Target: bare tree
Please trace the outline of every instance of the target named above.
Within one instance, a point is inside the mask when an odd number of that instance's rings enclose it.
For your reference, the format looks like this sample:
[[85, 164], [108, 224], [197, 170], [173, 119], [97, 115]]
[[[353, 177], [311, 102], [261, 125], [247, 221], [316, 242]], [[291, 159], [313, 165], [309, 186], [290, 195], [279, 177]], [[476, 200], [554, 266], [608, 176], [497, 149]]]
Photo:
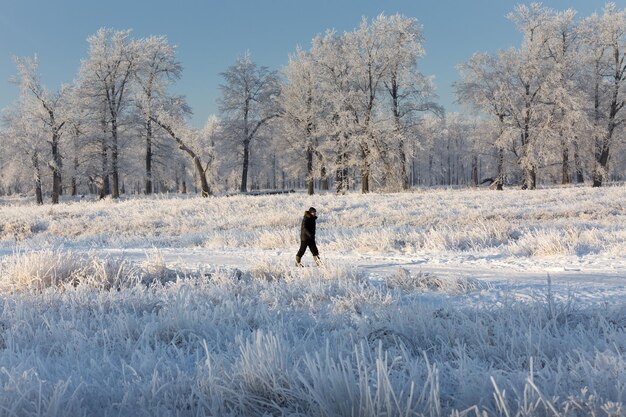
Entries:
[[[5, 128], [1, 149], [3, 156], [8, 158], [18, 164], [13, 168], [18, 169], [17, 174], [21, 173], [21, 167], [27, 170], [32, 176], [32, 182], [37, 204], [43, 204], [42, 178], [42, 173], [41, 168], [42, 160], [47, 154], [45, 147], [45, 139], [42, 135], [43, 131], [30, 110], [25, 111], [22, 100], [15, 105], [3, 111], [2, 121]], [[3, 174], [7, 172], [3, 167]]]
[[436, 97], [434, 84], [431, 78], [423, 75], [417, 68], [418, 59], [424, 55], [422, 29], [414, 18], [409, 18], [399, 15], [393, 15], [388, 17], [381, 15], [377, 20], [378, 26], [376, 34], [384, 40], [386, 49], [386, 60], [390, 63], [384, 83], [391, 109], [395, 142], [394, 146], [397, 150], [399, 169], [386, 173], [389, 177], [394, 176], [400, 178], [401, 188], [405, 190], [409, 188], [407, 146], [407, 141], [419, 119], [418, 115], [424, 112], [430, 112], [442, 117], [444, 113], [443, 107], [434, 102]]
[[286, 81], [282, 87], [280, 98], [281, 110], [281, 125], [284, 131], [285, 141], [290, 148], [299, 154], [304, 150], [306, 165], [307, 193], [313, 196], [315, 175], [314, 170], [314, 157], [319, 154], [318, 145], [320, 139], [317, 126], [320, 122], [320, 113], [323, 107], [321, 102], [319, 78], [310, 54], [298, 48], [294, 55], [290, 57], [288, 66], [284, 70]]
[[111, 190], [113, 198], [119, 198], [120, 193], [119, 182], [119, 139], [118, 135], [120, 119], [125, 108], [130, 98], [129, 90], [137, 60], [137, 45], [129, 39], [131, 30], [117, 31], [107, 28], [101, 28], [98, 32], [88, 38], [89, 48], [89, 58], [82, 62], [80, 71], [82, 82], [89, 90], [91, 95], [101, 98], [106, 107], [111, 137], [110, 149], [111, 157]]
[[274, 100], [279, 92], [279, 85], [277, 73], [263, 66], [259, 67], [252, 61], [250, 54], [246, 52], [243, 56], [237, 59], [234, 65], [221, 74], [225, 83], [220, 86], [222, 96], [219, 101], [219, 109], [223, 116], [224, 125], [231, 133], [238, 144], [242, 147], [243, 155], [240, 191], [246, 193], [248, 186], [248, 173], [250, 162], [251, 147], [260, 130], [264, 126], [272, 119], [278, 116]]
[[199, 142], [198, 135], [200, 134], [196, 130], [189, 128], [185, 120], [185, 115], [190, 113], [189, 108], [181, 97], [176, 97], [161, 103], [161, 106], [151, 115], [151, 120], [163, 129], [177, 144], [180, 150], [186, 153], [191, 159], [200, 184], [201, 192], [202, 197], [209, 197], [212, 193], [207, 177], [212, 161], [212, 155], [203, 163], [201, 152], [194, 144]]
[[60, 144], [63, 128], [66, 122], [62, 119], [61, 110], [63, 96], [62, 91], [58, 93], [51, 93], [41, 84], [38, 73], [38, 61], [36, 56], [32, 58], [15, 58], [19, 74], [19, 83], [21, 91], [22, 111], [28, 113], [35, 122], [39, 122], [48, 133], [49, 137], [47, 141], [50, 146], [52, 160], [48, 164], [53, 176], [51, 196], [53, 204], [58, 204], [60, 195], [62, 191], [61, 179], [62, 165], [62, 158]]
[[593, 180], [593, 187], [602, 186], [603, 182], [608, 175], [609, 168], [610, 152], [615, 142], [615, 137], [619, 128], [626, 124], [626, 120], [624, 107], [626, 102], [626, 10], [617, 10], [615, 3], [609, 3], [604, 9], [602, 16], [593, 15], [584, 21], [586, 35], [586, 44], [589, 55], [592, 59], [589, 60], [591, 78], [595, 82], [590, 86], [593, 90], [593, 108], [591, 112], [594, 126], [594, 134], [593, 153], [594, 157]]
[[152, 36], [138, 41], [138, 61], [135, 67], [135, 76], [139, 87], [136, 102], [143, 116], [145, 139], [145, 194], [151, 194], [153, 190], [153, 177], [152, 173], [153, 153], [153, 142], [152, 115], [159, 100], [167, 94], [167, 88], [170, 83], [180, 78], [182, 71], [182, 67], [175, 57], [175, 47], [170, 45], [164, 36]]

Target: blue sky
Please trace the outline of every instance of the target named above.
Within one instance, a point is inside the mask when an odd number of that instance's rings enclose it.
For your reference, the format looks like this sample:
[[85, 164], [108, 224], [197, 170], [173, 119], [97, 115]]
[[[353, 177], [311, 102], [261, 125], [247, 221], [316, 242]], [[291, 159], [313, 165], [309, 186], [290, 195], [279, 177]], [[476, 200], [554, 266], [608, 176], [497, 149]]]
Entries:
[[[441, 104], [449, 111], [457, 111], [451, 85], [457, 78], [456, 66], [478, 51], [491, 52], [519, 44], [520, 36], [505, 16], [520, 1], [498, 0], [400, 0], [395, 1], [351, 0], [226, 0], [219, 1], [163, 0], [138, 1], [134, 0], [39, 0], [0, 0], [0, 109], [16, 99], [19, 89], [8, 80], [17, 73], [11, 57], [39, 54], [41, 78], [49, 88], [56, 89], [63, 83], [69, 83], [76, 76], [81, 59], [87, 56], [86, 38], [104, 26], [119, 29], [132, 28], [135, 36], [167, 35], [171, 43], [178, 46], [179, 59], [184, 67], [183, 77], [173, 89], [178, 93], [186, 95], [194, 111], [192, 125], [200, 127], [208, 115], [217, 113], [216, 100], [219, 94], [220, 74], [248, 49], [258, 64], [278, 70], [287, 63], [288, 55], [299, 45], [307, 48], [315, 35], [333, 27], [340, 32], [354, 29], [362, 16], [374, 17], [383, 12], [387, 14], [399, 13], [416, 18], [424, 27], [426, 55], [419, 65], [424, 73], [434, 75]], [[592, 0], [549, 0], [542, 4], [557, 9], [573, 8], [585, 16], [602, 9], [606, 1]], [[626, 0], [615, 1], [620, 8], [626, 7]]]

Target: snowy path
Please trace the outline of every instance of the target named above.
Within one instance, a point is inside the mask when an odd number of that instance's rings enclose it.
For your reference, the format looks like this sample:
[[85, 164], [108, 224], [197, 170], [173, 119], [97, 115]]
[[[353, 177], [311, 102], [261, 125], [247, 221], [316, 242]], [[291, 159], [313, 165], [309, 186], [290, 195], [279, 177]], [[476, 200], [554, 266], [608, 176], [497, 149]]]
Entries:
[[[602, 302], [626, 302], [626, 259], [588, 256], [582, 257], [507, 257], [500, 255], [470, 255], [466, 254], [408, 255], [397, 254], [377, 255], [322, 253], [322, 259], [326, 264], [344, 267], [355, 267], [374, 281], [395, 274], [401, 268], [416, 274], [420, 272], [433, 274], [438, 277], [473, 278], [490, 284], [493, 290], [481, 295], [483, 300], [489, 299], [495, 301], [500, 297], [526, 298], [533, 294], [547, 292], [549, 274], [555, 296], [563, 298], [573, 293], [577, 300], [591, 303]], [[236, 268], [247, 271], [256, 264], [268, 261], [289, 265], [293, 262], [294, 251], [237, 249], [231, 250], [212, 250], [201, 248], [158, 248], [158, 254], [169, 268], [183, 270], [196, 270], [217, 267]], [[99, 248], [79, 250], [74, 252], [87, 252], [103, 257], [121, 258], [139, 264], [154, 256], [155, 249], [135, 248]], [[308, 252], [302, 261], [306, 265], [314, 265]], [[12, 251], [0, 249], [0, 258], [11, 255]]]
[[[443, 256], [387, 255], [330, 254], [322, 258], [328, 265], [353, 266], [374, 280], [394, 274], [400, 267], [414, 273], [422, 272], [444, 277], [458, 277], [474, 278], [490, 284], [494, 290], [489, 298], [505, 294], [511, 297], [525, 298], [532, 293], [547, 291], [548, 273], [552, 282], [552, 289], [557, 297], [565, 297], [571, 292], [579, 301], [592, 302], [613, 302], [626, 300], [626, 259], [583, 257], [526, 258], [493, 256], [454, 255], [450, 257]], [[168, 267], [194, 270], [209, 267], [230, 267], [245, 270], [262, 261], [270, 260], [288, 264], [293, 262], [293, 253], [279, 250], [268, 251], [239, 249], [230, 251], [220, 251], [190, 248], [160, 248], [158, 252]], [[144, 262], [152, 250], [138, 249], [98, 249], [99, 254], [117, 257], [122, 257], [133, 262]], [[307, 252], [303, 260], [305, 264], [312, 265], [312, 259]]]

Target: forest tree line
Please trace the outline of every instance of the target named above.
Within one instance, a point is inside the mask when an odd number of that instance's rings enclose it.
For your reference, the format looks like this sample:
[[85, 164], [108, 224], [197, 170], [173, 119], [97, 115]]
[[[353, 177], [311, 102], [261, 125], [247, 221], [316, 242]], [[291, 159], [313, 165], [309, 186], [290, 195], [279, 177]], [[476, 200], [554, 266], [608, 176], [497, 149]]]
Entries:
[[316, 36], [308, 49], [297, 48], [280, 71], [257, 65], [247, 52], [223, 73], [218, 115], [209, 116], [203, 129], [192, 128], [186, 98], [170, 92], [183, 73], [174, 47], [164, 35], [135, 39], [130, 30], [101, 29], [87, 39], [89, 50], [73, 82], [53, 92], [41, 83], [37, 57], [15, 57], [20, 98], [3, 112], [0, 133], [0, 194], [33, 193], [40, 205], [47, 194], [55, 204], [61, 195], [95, 194], [101, 197], [160, 192], [197, 192], [206, 197], [214, 193], [266, 189], [330, 190], [340, 194], [356, 188], [362, 192], [407, 190], [415, 186], [477, 186], [487, 177], [498, 189], [506, 185], [534, 189], [540, 184], [588, 183], [597, 186], [626, 179], [626, 82], [626, 12], [609, 2], [601, 13], [579, 18], [574, 10], [556, 11], [535, 3], [518, 6], [507, 16], [522, 34], [521, 45], [491, 54], [477, 53], [459, 66], [460, 77], [453, 87], [465, 113], [446, 113], [438, 103], [433, 78], [420, 72], [419, 63], [424, 54], [422, 28], [416, 19], [397, 15], [362, 20], [356, 29], [340, 34], [331, 30]]

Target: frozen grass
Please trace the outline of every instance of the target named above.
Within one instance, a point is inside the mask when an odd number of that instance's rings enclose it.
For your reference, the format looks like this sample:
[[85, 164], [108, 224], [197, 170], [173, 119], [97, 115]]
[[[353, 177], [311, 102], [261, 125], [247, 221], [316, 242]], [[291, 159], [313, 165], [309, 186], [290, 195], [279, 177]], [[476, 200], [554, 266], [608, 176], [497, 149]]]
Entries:
[[481, 282], [480, 280], [468, 277], [448, 277], [438, 276], [431, 273], [419, 272], [416, 274], [404, 268], [399, 268], [396, 274], [393, 274], [386, 278], [386, 284], [391, 288], [398, 288], [409, 291], [430, 290], [442, 292], [448, 294], [466, 294], [475, 291], [492, 288], [488, 283]]
[[[17, 254], [4, 260], [3, 279], [37, 277], [37, 285], [23, 284], [0, 297], [0, 414], [20, 416], [258, 416], [588, 416], [622, 416], [626, 387], [624, 353], [626, 349], [626, 310], [622, 307], [579, 305], [572, 299], [556, 299], [549, 290], [524, 303], [504, 298], [493, 302], [469, 303], [467, 297], [491, 297], [489, 288], [471, 280], [449, 280], [430, 275], [410, 276], [407, 270], [377, 281], [367, 280], [350, 267], [299, 268], [260, 262], [248, 272], [220, 268], [196, 272], [166, 270], [157, 253], [148, 253], [149, 261], [136, 269], [112, 267], [118, 286], [110, 286], [111, 275], [92, 271], [92, 280], [74, 282], [74, 275], [99, 260], [48, 251], [39, 255]], [[155, 279], [138, 279], [147, 273]]]
[[[439, 260], [460, 253], [489, 257], [515, 256], [528, 258], [595, 255], [620, 258], [626, 256], [626, 187], [602, 189], [578, 188], [529, 191], [433, 191], [388, 195], [227, 197], [206, 199], [172, 197], [63, 204], [58, 206], [0, 205], [0, 372], [0, 416], [446, 416], [569, 417], [626, 415], [626, 309], [620, 304], [582, 302], [553, 293], [550, 286], [521, 300], [479, 280], [399, 268], [385, 276], [367, 277], [357, 265], [335, 264], [329, 256], [321, 268], [295, 268], [291, 260], [250, 259], [245, 271], [217, 266], [188, 269], [167, 264], [159, 247], [220, 249], [241, 248], [294, 251], [303, 210], [313, 204], [320, 212], [318, 239], [325, 253], [388, 254], [436, 254]], [[145, 248], [146, 261], [136, 263], [102, 254], [106, 248]]]
[[176, 279], [176, 273], [167, 268], [162, 257], [157, 250], [146, 254], [146, 261], [139, 267], [123, 259], [106, 258], [102, 259], [93, 253], [85, 256], [70, 252], [45, 250], [38, 252], [26, 252], [0, 258], [0, 292], [5, 293], [26, 292], [37, 293], [49, 288], [63, 288], [69, 286], [87, 286], [106, 290], [132, 286], [138, 283], [148, 284], [155, 281], [162, 283]]
[[25, 248], [98, 247], [205, 247], [209, 249], [256, 248], [272, 250], [292, 248], [297, 245], [299, 223], [304, 210], [313, 204], [320, 212], [318, 241], [327, 251], [362, 253], [478, 253], [508, 256], [537, 257], [568, 255], [589, 255], [626, 256], [626, 186], [597, 189], [589, 188], [559, 188], [533, 191], [437, 190], [399, 194], [349, 195], [345, 196], [321, 195], [310, 197], [300, 194], [269, 196], [242, 196], [209, 198], [153, 197], [121, 201], [77, 202], [56, 206], [0, 205], [0, 247], [11, 249], [17, 245]]

